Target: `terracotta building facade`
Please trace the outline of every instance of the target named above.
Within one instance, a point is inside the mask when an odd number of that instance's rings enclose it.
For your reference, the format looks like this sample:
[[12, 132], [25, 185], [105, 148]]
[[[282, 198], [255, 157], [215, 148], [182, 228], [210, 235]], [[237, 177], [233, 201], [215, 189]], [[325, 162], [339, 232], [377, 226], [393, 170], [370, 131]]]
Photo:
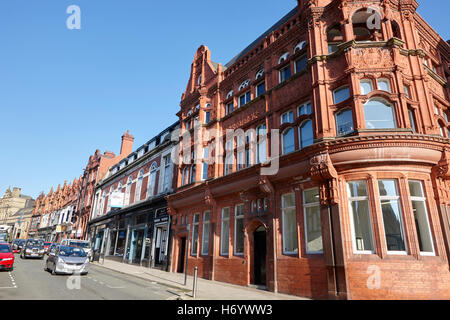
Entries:
[[256, 285], [277, 292], [324, 299], [450, 299], [450, 158], [449, 45], [417, 14], [418, 3], [414, 0], [355, 1], [335, 0], [299, 0], [296, 7], [226, 65], [212, 61], [209, 49], [202, 45], [195, 55], [187, 88], [182, 97], [178, 115], [183, 133], [178, 160], [177, 192], [168, 197], [173, 233], [171, 272], [186, 272], [191, 274], [196, 266], [201, 277], [245, 286]]

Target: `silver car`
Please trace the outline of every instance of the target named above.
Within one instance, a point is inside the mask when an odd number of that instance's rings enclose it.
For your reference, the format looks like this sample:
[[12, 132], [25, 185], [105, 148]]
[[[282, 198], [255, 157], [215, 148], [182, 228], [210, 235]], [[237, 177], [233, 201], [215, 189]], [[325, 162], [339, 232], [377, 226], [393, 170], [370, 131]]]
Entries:
[[45, 266], [45, 270], [51, 272], [52, 275], [59, 274], [78, 274], [85, 275], [88, 273], [90, 264], [89, 259], [86, 253], [82, 248], [69, 246], [65, 246], [61, 245], [54, 248], [50, 251]]

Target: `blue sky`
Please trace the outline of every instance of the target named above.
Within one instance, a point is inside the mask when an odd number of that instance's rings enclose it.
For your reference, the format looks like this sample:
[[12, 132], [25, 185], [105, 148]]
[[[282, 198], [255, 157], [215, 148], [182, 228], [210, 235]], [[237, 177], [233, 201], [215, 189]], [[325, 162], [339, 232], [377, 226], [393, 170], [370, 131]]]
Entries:
[[[9, 185], [21, 187], [24, 193], [36, 197], [40, 191], [48, 192], [50, 188], [80, 175], [89, 157], [97, 149], [119, 153], [121, 136], [128, 128], [135, 137], [134, 150], [177, 120], [175, 115], [178, 110], [181, 94], [185, 90], [193, 57], [197, 48], [204, 43], [212, 50], [212, 60], [225, 64], [297, 4], [295, 0], [230, 0], [226, 1], [202, 0], [185, 1], [121, 0], [16, 0], [0, 2], [0, 189], [0, 197]], [[446, 0], [422, 1], [418, 12], [446, 39], [450, 39], [447, 16], [450, 11], [450, 2]], [[67, 6], [77, 4], [81, 9], [81, 30], [66, 29]]]

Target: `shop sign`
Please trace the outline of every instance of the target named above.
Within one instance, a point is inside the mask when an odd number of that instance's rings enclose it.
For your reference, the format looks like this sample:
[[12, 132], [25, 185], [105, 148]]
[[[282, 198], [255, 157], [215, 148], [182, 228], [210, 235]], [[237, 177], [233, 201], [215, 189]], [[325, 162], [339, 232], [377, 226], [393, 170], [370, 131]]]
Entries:
[[61, 233], [62, 231], [62, 227], [63, 226], [59, 225], [57, 226], [56, 227], [56, 233]]
[[121, 208], [123, 207], [124, 197], [124, 193], [122, 192], [113, 192], [111, 195], [111, 208]]

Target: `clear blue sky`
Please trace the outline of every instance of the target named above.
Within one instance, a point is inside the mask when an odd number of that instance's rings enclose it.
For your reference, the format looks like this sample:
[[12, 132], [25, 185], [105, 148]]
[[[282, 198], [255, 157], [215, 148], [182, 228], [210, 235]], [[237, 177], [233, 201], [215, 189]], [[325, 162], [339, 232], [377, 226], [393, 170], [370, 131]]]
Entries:
[[[21, 187], [24, 193], [36, 197], [40, 191], [48, 192], [50, 188], [80, 175], [89, 157], [97, 149], [119, 153], [121, 135], [128, 129], [135, 137], [134, 150], [175, 121], [181, 95], [186, 86], [193, 57], [197, 48], [203, 43], [211, 49], [214, 62], [227, 62], [296, 5], [296, 0], [230, 0], [226, 1], [206, 0], [181, 1], [122, 0], [15, 0], [0, 1], [0, 196], [9, 185]], [[446, 40], [450, 38], [448, 23], [449, 0], [422, 1], [419, 12]], [[82, 13], [81, 31], [66, 29], [67, 7], [73, 4], [80, 6]]]

